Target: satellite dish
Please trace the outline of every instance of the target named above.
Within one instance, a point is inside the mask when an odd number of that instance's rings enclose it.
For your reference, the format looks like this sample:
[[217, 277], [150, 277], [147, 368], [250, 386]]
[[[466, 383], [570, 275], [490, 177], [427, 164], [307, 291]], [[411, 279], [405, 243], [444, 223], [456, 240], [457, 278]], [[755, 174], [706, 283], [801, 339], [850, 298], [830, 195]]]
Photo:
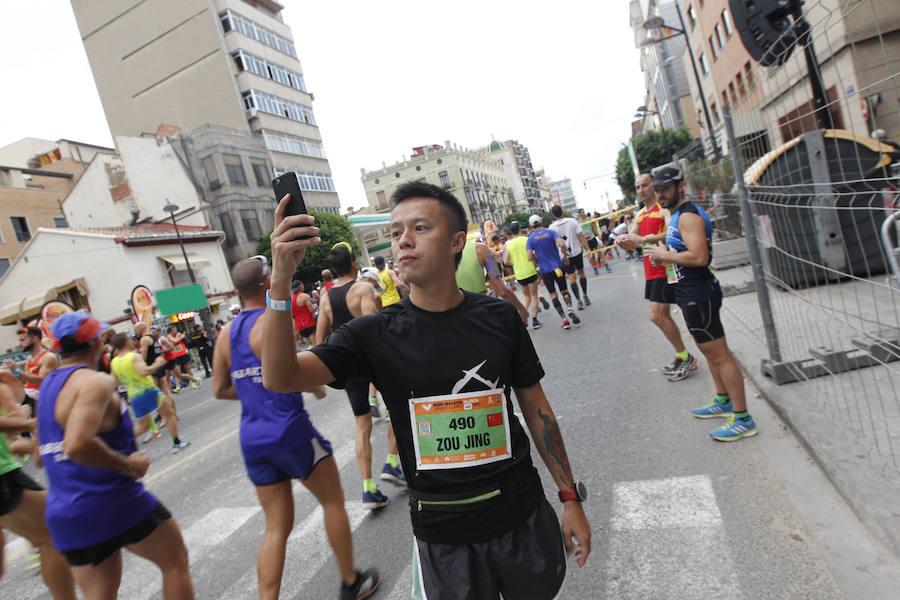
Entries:
[[808, 34], [809, 27], [805, 20], [799, 18], [801, 13], [798, 3], [794, 0], [729, 0], [730, 11], [742, 42], [749, 54], [762, 66], [779, 66], [784, 64], [790, 56], [796, 43], [805, 39]]

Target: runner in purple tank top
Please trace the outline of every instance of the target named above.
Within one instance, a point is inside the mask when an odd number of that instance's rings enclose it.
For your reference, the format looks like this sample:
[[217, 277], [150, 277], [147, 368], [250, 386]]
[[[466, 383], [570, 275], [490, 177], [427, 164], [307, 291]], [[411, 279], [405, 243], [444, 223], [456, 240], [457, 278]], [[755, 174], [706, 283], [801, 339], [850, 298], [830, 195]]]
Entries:
[[[260, 599], [278, 599], [280, 590], [287, 541], [294, 524], [294, 502], [290, 480], [297, 478], [322, 504], [326, 533], [335, 555], [342, 583], [340, 591], [340, 600], [358, 600], [369, 597], [378, 588], [379, 576], [375, 570], [357, 571], [354, 566], [352, 538], [337, 467], [330, 444], [313, 426], [303, 406], [303, 397], [300, 392], [278, 393], [263, 388], [260, 355], [267, 292], [269, 288], [268, 265], [264, 256], [257, 256], [237, 262], [231, 272], [234, 285], [244, 302], [244, 309], [222, 329], [216, 343], [213, 360], [213, 390], [218, 399], [238, 399], [241, 403], [240, 443], [248, 476], [255, 486], [266, 520], [265, 534], [259, 551], [257, 568]], [[320, 398], [325, 396], [324, 386], [311, 390]], [[288, 301], [285, 310], [292, 311]]]
[[115, 597], [121, 580], [123, 547], [155, 563], [163, 572], [163, 597], [167, 600], [194, 598], [187, 553], [179, 528], [163, 505], [138, 481], [149, 469], [149, 457], [137, 451], [130, 416], [115, 391], [115, 381], [112, 376], [95, 370], [102, 347], [98, 334], [109, 325], [99, 323], [86, 313], [74, 312], [62, 316], [51, 325], [62, 357], [61, 366], [46, 377], [41, 385], [38, 421], [40, 448], [50, 483], [45, 516], [54, 545], [66, 558], [86, 599]]

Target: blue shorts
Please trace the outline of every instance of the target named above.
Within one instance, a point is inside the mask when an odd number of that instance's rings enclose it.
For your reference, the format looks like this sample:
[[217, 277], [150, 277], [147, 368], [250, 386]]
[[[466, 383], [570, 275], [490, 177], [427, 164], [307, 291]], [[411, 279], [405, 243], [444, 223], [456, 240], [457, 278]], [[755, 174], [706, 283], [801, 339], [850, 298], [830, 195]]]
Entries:
[[135, 418], [139, 419], [155, 411], [158, 407], [158, 398], [160, 390], [155, 387], [146, 390], [138, 395], [130, 399], [131, 405]]
[[245, 459], [245, 464], [249, 478], [257, 486], [272, 485], [290, 479], [307, 479], [320, 461], [332, 455], [332, 447], [328, 441], [320, 437], [314, 437], [306, 444], [292, 451], [258, 458]]

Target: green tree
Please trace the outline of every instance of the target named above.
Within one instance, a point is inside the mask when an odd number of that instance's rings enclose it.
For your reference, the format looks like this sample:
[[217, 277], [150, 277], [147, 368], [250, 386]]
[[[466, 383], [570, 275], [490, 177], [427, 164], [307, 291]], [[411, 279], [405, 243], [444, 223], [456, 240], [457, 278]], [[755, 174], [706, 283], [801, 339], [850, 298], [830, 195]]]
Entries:
[[[673, 154], [690, 145], [693, 141], [689, 132], [685, 126], [678, 129], [663, 129], [659, 131], [651, 131], [632, 137], [632, 143], [639, 167], [643, 172], [649, 172], [652, 168], [671, 161]], [[627, 147], [623, 146], [619, 152], [615, 166], [616, 180], [625, 198], [630, 203], [635, 200], [634, 181], [634, 174]]]
[[[328, 255], [332, 247], [339, 242], [344, 241], [349, 243], [353, 249], [354, 254], [358, 256], [360, 252], [359, 242], [350, 224], [345, 217], [326, 212], [311, 210], [310, 214], [315, 217], [315, 225], [320, 228], [319, 236], [322, 240], [319, 244], [308, 249], [303, 260], [295, 272], [294, 279], [302, 281], [308, 286], [321, 279], [321, 270], [329, 268]], [[265, 256], [271, 261], [271, 249], [270, 240], [271, 230], [259, 239], [257, 245], [257, 252]]]
[[509, 225], [512, 221], [516, 221], [523, 227], [527, 227], [530, 213], [526, 212], [515, 212], [507, 215], [502, 224], [501, 228]]

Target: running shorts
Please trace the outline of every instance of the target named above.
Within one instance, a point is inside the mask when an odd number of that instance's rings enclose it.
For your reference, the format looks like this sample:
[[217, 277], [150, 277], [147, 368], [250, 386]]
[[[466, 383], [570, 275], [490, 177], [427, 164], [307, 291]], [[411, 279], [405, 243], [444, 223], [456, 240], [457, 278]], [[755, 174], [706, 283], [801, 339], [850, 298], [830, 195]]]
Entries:
[[553, 293], [555, 284], [558, 287], [560, 292], [563, 293], [567, 290], [564, 276], [557, 277], [555, 272], [552, 271], [548, 273], [540, 273], [547, 291]]
[[88, 547], [61, 552], [71, 566], [93, 565], [97, 566], [123, 547], [139, 542], [149, 535], [172, 516], [163, 504], [158, 502], [149, 516], [124, 532], [110, 539]]
[[26, 474], [21, 468], [16, 468], [11, 471], [0, 475], [0, 517], [10, 513], [16, 509], [21, 501], [24, 490], [42, 491], [44, 489]]
[[711, 299], [677, 304], [681, 310], [688, 328], [695, 341], [699, 344], [713, 341], [724, 337], [725, 333], [720, 318], [720, 311], [722, 303], [721, 295]]
[[160, 390], [154, 387], [143, 392], [130, 400], [131, 405], [135, 418], [139, 419], [155, 411], [158, 407], [158, 398]]
[[516, 281], [521, 285], [528, 285], [536, 282], [538, 278], [538, 274], [534, 274], [534, 275], [522, 280], [517, 279]]
[[555, 513], [546, 498], [542, 498], [534, 512], [509, 532], [488, 541], [457, 545], [428, 543], [414, 538], [414, 551], [413, 598], [433, 600], [479, 600], [500, 598], [542, 600], [550, 600], [559, 594], [566, 572], [566, 556], [559, 523]]
[[346, 382], [345, 389], [353, 411], [354, 416], [362, 416], [368, 414], [371, 409], [368, 399], [369, 385], [369, 380], [365, 379], [358, 379]]
[[666, 277], [657, 278], [646, 280], [645, 287], [645, 299], [653, 302], [669, 304], [675, 303], [675, 293], [672, 285], [668, 284]]
[[563, 266], [563, 269], [566, 274], [574, 274], [578, 270], [583, 270], [584, 266], [583, 259], [583, 252], [575, 256], [570, 256], [568, 264]]
[[587, 240], [587, 242], [589, 247], [592, 251], [597, 249], [598, 247], [598, 242], [596, 237], [593, 237]]
[[176, 356], [175, 359], [175, 363], [180, 366], [189, 363], [191, 359], [189, 354], [183, 354], [185, 355]]
[[258, 458], [245, 459], [245, 466], [249, 477], [255, 486], [273, 485], [291, 479], [307, 479], [320, 461], [332, 455], [332, 445], [322, 437], [314, 437], [306, 444], [292, 451]]
[[301, 337], [310, 338], [315, 334], [316, 330], [316, 325], [303, 329], [299, 333]]

